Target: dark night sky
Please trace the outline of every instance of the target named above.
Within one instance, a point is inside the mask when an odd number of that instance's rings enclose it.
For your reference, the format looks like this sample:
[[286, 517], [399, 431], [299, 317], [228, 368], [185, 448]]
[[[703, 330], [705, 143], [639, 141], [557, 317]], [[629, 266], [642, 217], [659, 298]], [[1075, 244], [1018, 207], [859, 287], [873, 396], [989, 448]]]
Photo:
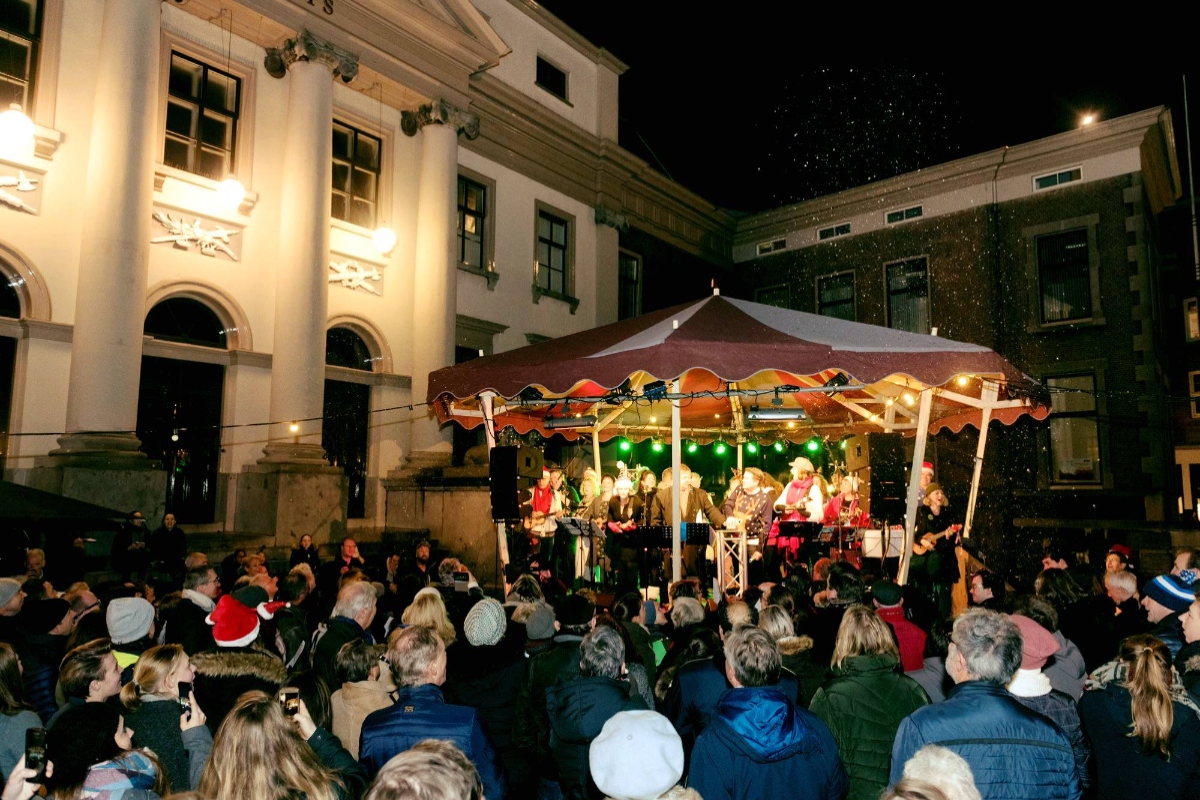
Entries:
[[[815, 197], [998, 147], [1017, 144], [1073, 128], [1086, 110], [1108, 118], [1163, 104], [1173, 108], [1183, 170], [1182, 58], [1157, 53], [1131, 59], [1082, 51], [1078, 59], [1032, 65], [1024, 51], [979, 41], [975, 52], [941, 53], [940, 61], [896, 67], [877, 66], [879, 47], [861, 46], [841, 53], [821, 43], [821, 33], [783, 41], [771, 30], [812, 30], [820, 24], [792, 28], [773, 5], [746, 4], [743, 14], [697, 19], [685, 12], [698, 6], [643, 0], [612, 0], [602, 3], [573, 0], [542, 0], [542, 5], [595, 44], [607, 48], [631, 67], [620, 81], [621, 144], [719, 206], [740, 211], [757, 211]], [[1193, 77], [1191, 100], [1196, 103], [1200, 73]], [[663, 15], [660, 20], [648, 15], [647, 7]]]

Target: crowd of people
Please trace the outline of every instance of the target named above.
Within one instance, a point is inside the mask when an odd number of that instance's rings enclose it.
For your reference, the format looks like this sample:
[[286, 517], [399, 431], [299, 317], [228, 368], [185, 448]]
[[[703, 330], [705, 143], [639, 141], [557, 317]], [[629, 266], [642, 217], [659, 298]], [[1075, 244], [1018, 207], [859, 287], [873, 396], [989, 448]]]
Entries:
[[[54, 798], [322, 800], [525, 800], [724, 800], [760, 798], [971, 800], [975, 798], [1184, 798], [1200, 784], [1200, 605], [1194, 591], [1198, 555], [1180, 550], [1171, 572], [1142, 581], [1131, 569], [1131, 551], [1118, 545], [1101, 573], [1052, 546], [1030, 591], [1016, 592], [987, 571], [971, 577], [972, 608], [949, 618], [920, 587], [902, 586], [843, 561], [787, 562], [786, 574], [735, 595], [711, 598], [692, 577], [671, 584], [660, 603], [634, 591], [610, 595], [579, 584], [547, 596], [540, 575], [518, 574], [500, 598], [487, 597], [465, 563], [422, 542], [409, 553], [390, 553], [369, 564], [349, 537], [326, 562], [306, 536], [276, 572], [262, 554], [237, 550], [220, 565], [184, 549], [178, 580], [153, 557], [116, 581], [57, 585], [44, 552], [29, 549], [25, 575], [0, 578], [0, 771], [4, 800], [27, 800], [40, 790]], [[45, 729], [45, 776], [25, 765], [26, 730]]]

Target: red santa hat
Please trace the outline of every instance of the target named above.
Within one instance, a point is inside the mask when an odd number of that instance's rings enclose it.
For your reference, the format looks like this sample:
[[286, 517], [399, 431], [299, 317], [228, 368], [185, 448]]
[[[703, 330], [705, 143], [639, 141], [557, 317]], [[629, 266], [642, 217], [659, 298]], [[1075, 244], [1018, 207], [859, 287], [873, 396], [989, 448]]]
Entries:
[[934, 471], [934, 468], [931, 462], [926, 461], [922, 463], [921, 468], [922, 472], [929, 472], [931, 475]]
[[213, 627], [213, 637], [216, 644], [222, 647], [243, 647], [253, 642], [259, 633], [261, 619], [271, 619], [279, 609], [291, 605], [285, 602], [269, 602], [265, 591], [259, 587], [252, 586], [243, 588], [230, 595], [222, 596], [214, 609], [206, 618], [206, 622]]

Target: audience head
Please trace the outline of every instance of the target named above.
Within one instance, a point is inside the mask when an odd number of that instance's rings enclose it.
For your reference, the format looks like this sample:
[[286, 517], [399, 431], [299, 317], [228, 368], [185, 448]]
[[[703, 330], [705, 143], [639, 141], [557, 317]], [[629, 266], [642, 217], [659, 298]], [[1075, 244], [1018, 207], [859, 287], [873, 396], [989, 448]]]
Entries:
[[1066, 570], [1056, 569], [1045, 569], [1036, 577], [1034, 586], [1036, 594], [1046, 600], [1060, 612], [1067, 607], [1085, 598], [1086, 594]]
[[109, 604], [106, 613], [106, 620], [109, 636], [114, 646], [132, 643], [153, 634], [155, 611], [153, 605], [143, 598], [125, 597], [113, 599]]
[[304, 742], [294, 721], [285, 716], [277, 699], [261, 691], [253, 690], [241, 695], [222, 723], [214, 738], [212, 751], [197, 788], [197, 793], [208, 800], [241, 800], [248, 797], [258, 800], [288, 800], [300, 796], [313, 800], [336, 800], [340, 779], [322, 765], [312, 748]]
[[31, 575], [40, 575], [45, 567], [45, 551], [39, 548], [31, 548], [26, 551], [26, 565], [27, 573]]
[[1171, 574], [1178, 576], [1185, 572], [1190, 571], [1194, 574], [1200, 567], [1200, 557], [1194, 549], [1190, 548], [1182, 548], [1175, 551]]
[[555, 616], [558, 623], [560, 632], [568, 634], [582, 636], [587, 634], [591, 628], [591, 623], [595, 610], [594, 603], [586, 597], [580, 594], [573, 594], [559, 600], [555, 605]]
[[579, 670], [582, 677], [602, 677], [616, 680], [620, 678], [624, 670], [625, 649], [623, 640], [619, 633], [606, 626], [598, 626], [585, 636], [581, 644]]
[[464, 565], [456, 558], [448, 557], [441, 561], [438, 567], [438, 580], [441, 585], [447, 587], [454, 587], [454, 572], [468, 571]]
[[1105, 563], [1106, 572], [1112, 572], [1121, 571], [1127, 569], [1132, 558], [1133, 551], [1128, 545], [1117, 543], [1111, 546], [1106, 554]]
[[180, 683], [192, 683], [196, 674], [188, 656], [178, 643], [151, 647], [139, 656], [133, 671], [133, 679], [120, 690], [120, 701], [125, 708], [132, 711], [140, 707], [142, 695], [151, 694], [171, 698], [180, 698]]
[[1170, 651], [1160, 639], [1147, 633], [1127, 637], [1120, 646], [1118, 656], [1126, 670], [1125, 685], [1131, 695], [1131, 710], [1133, 719], [1132, 736], [1137, 739], [1144, 754], [1170, 758], [1171, 734], [1174, 722], [1173, 700], [1171, 695], [1172, 673]]
[[301, 575], [306, 579], [308, 590], [310, 594], [315, 590], [316, 584], [316, 578], [310, 565], [306, 563], [300, 563], [291, 568], [288, 575], [297, 574]]
[[1043, 569], [1047, 570], [1051, 569], [1066, 570], [1075, 564], [1075, 554], [1068, 548], [1062, 544], [1056, 542], [1045, 547], [1042, 562]]
[[189, 571], [195, 568], [208, 565], [208, 558], [206, 554], [202, 552], [192, 552], [184, 559], [184, 568]]
[[377, 679], [381, 670], [380, 655], [382, 651], [379, 646], [367, 644], [364, 640], [358, 639], [343, 645], [339, 650], [336, 657], [336, 667], [340, 683], [355, 683], [363, 681]]
[[1052, 634], [1044, 629], [1039, 623], [1028, 617], [1018, 614], [1013, 614], [1008, 617], [1017, 627], [1021, 635], [1022, 645], [1022, 657], [1020, 665], [1020, 670], [1041, 670], [1050, 658], [1054, 656], [1059, 650], [1059, 644]]
[[774, 642], [766, 632], [754, 627], [744, 627], [735, 630], [726, 637], [724, 651], [726, 659], [726, 676], [734, 686], [751, 688], [772, 685], [778, 682], [782, 665], [781, 657]]
[[1026, 594], [1018, 597], [1013, 604], [1013, 613], [1022, 615], [1032, 619], [1049, 632], [1053, 634], [1058, 630], [1058, 614], [1054, 607], [1043, 598], [1032, 594]]
[[829, 569], [827, 582], [831, 597], [837, 604], [842, 605], [861, 602], [864, 595], [865, 589], [861, 575], [857, 569], [847, 562], [838, 561], [832, 564]]
[[612, 613], [616, 619], [631, 622], [645, 623], [645, 607], [641, 595], [634, 590], [619, 597], [614, 603]]
[[518, 602], [531, 603], [541, 601], [545, 599], [538, 580], [536, 577], [527, 573], [523, 573], [515, 581], [507, 598], [508, 602]]
[[947, 672], [956, 683], [978, 680], [1007, 685], [1020, 665], [1022, 658], [1021, 635], [1015, 624], [1004, 615], [990, 610], [974, 608], [963, 613], [955, 620], [946, 664]]
[[990, 600], [995, 604], [1003, 606], [1006, 599], [1006, 588], [1004, 580], [995, 573], [985, 569], [974, 574], [971, 579], [970, 590], [972, 604], [981, 605]]
[[445, 682], [446, 662], [446, 649], [442, 639], [431, 627], [416, 625], [399, 631], [392, 640], [387, 654], [395, 685], [399, 687], [412, 687], [428, 684], [441, 685]]
[[477, 647], [497, 645], [505, 636], [507, 625], [507, 617], [502, 604], [492, 598], [484, 598], [476, 603], [467, 613], [463, 625], [465, 636], [471, 645]]
[[791, 616], [784, 608], [777, 606], [768, 606], [760, 612], [757, 627], [768, 633], [772, 639], [777, 643], [783, 639], [795, 636], [794, 626]]
[[[930, 787], [948, 800], [981, 800], [981, 794], [975, 785], [973, 773], [968, 762], [952, 750], [935, 745], [926, 745], [913, 754], [903, 767], [903, 779], [896, 788], [904, 784], [915, 787], [922, 785]], [[938, 795], [910, 793], [896, 795], [915, 799], [925, 797], [934, 798]]]
[[332, 708], [330, 696], [330, 690], [325, 680], [312, 670], [303, 670], [291, 674], [288, 679], [288, 685], [298, 689], [300, 700], [303, 704], [309, 716], [316, 726], [329, 730], [332, 728]]
[[[530, 611], [524, 622], [526, 629], [526, 636], [529, 641], [545, 641], [553, 638], [556, 632], [554, 609], [548, 604], [543, 601], [530, 605]], [[514, 613], [514, 622], [518, 614]]]
[[82, 699], [92, 702], [102, 702], [120, 693], [122, 671], [113, 655], [110, 640], [105, 638], [92, 640], [67, 652], [60, 665], [59, 681], [65, 697]]
[[872, 585], [871, 590], [874, 606], [878, 608], [891, 608], [903, 605], [903, 588], [889, 579], [883, 579]]
[[833, 668], [841, 668], [848, 659], [859, 656], [887, 656], [899, 663], [900, 659], [899, 651], [891, 627], [878, 616], [874, 609], [860, 604], [855, 604], [847, 608], [840, 624], [832, 658]]
[[1186, 611], [1195, 599], [1193, 589], [1177, 576], [1168, 574], [1156, 576], [1143, 587], [1142, 607], [1146, 609], [1148, 622], [1157, 623], [1169, 616], [1178, 615]]
[[14, 649], [10, 644], [0, 641], [0, 715], [8, 717], [13, 716], [27, 709], [24, 700], [22, 673], [21, 663]]
[[377, 597], [375, 589], [370, 583], [363, 581], [356, 581], [346, 585], [339, 590], [336, 603], [330, 616], [351, 618], [364, 629], [368, 628], [374, 619], [376, 612]]
[[75, 618], [71, 611], [70, 602], [60, 598], [38, 600], [34, 602], [27, 602], [21, 616], [21, 621], [26, 631], [33, 634], [46, 634], [60, 636], [65, 636], [70, 633], [74, 626]]
[[703, 623], [705, 616], [705, 610], [698, 600], [691, 597], [681, 597], [672, 603], [670, 615], [673, 626], [677, 630], [693, 625]]
[[426, 739], [392, 758], [383, 766], [363, 800], [483, 800], [483, 787], [475, 766], [453, 743], [437, 739]]
[[294, 606], [300, 605], [308, 596], [310, 591], [307, 577], [302, 573], [293, 568], [285, 577], [276, 597], [281, 601], [290, 603]]
[[449, 619], [444, 602], [439, 592], [433, 588], [427, 588], [419, 591], [411, 604], [402, 612], [401, 622], [406, 625], [427, 627], [435, 631], [447, 647], [456, 640], [456, 633]]
[[651, 710], [621, 711], [610, 718], [589, 747], [589, 763], [592, 780], [605, 796], [614, 800], [656, 800], [673, 788], [683, 775], [684, 755], [681, 738], [667, 718]]
[[[113, 759], [131, 749], [133, 730], [126, 728], [120, 711], [111, 704], [97, 702], [78, 705], [65, 710], [52, 728], [47, 731], [46, 748], [54, 765], [53, 773], [45, 783], [51, 797], [62, 798], [77, 797], [91, 767]], [[159, 770], [155, 788], [160, 795], [165, 794], [163, 775]]]
[[700, 595], [698, 580], [691, 578], [685, 578], [674, 582], [668, 586], [668, 600], [673, 605], [678, 598], [688, 598], [699, 599]]
[[1126, 570], [1116, 572], [1107, 572], [1104, 577], [1104, 582], [1107, 596], [1116, 604], [1120, 605], [1134, 596], [1137, 592], [1137, 578], [1135, 574]]
[[723, 602], [719, 604], [717, 612], [721, 635], [726, 638], [734, 629], [745, 626], [753, 626], [757, 624], [753, 609], [746, 602], [736, 600], [731, 602]]
[[933, 622], [929, 627], [924, 653], [924, 658], [940, 658], [944, 660], [948, 657], [948, 651], [952, 633], [953, 619], [941, 619]]
[[206, 564], [188, 570], [185, 576], [183, 587], [186, 590], [190, 590], [214, 600], [221, 594], [221, 585], [216, 571]]
[[1182, 623], [1184, 638], [1187, 643], [1192, 643], [1200, 640], [1200, 598], [1199, 598], [1191, 604], [1186, 612], [1180, 615]]

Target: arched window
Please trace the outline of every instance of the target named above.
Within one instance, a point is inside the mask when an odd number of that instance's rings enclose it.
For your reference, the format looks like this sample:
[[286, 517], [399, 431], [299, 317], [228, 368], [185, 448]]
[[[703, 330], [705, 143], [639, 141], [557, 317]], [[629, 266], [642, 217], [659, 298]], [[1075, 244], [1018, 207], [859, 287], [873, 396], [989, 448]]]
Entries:
[[192, 298], [174, 297], [163, 301], [154, 306], [147, 315], [144, 326], [144, 332], [156, 339], [225, 349], [227, 345], [224, 327], [216, 314], [208, 306]]
[[[214, 522], [219, 469], [224, 366], [187, 359], [189, 354], [181, 347], [181, 358], [143, 356], [138, 401], [137, 432], [143, 450], [150, 458], [161, 461], [168, 473], [166, 510], [175, 514], [180, 523], [207, 523]], [[226, 345], [225, 330], [217, 314], [205, 304], [191, 298], [175, 297], [160, 301], [147, 313], [143, 331], [157, 340], [224, 349]]]
[[0, 269], [0, 317], [15, 318], [21, 318], [21, 305], [20, 298], [13, 280]]
[[[370, 387], [367, 383], [326, 379], [324, 387], [324, 406], [322, 432], [322, 445], [331, 464], [342, 468], [349, 480], [347, 515], [350, 519], [365, 517], [368, 443], [369, 435]], [[373, 359], [366, 342], [355, 332], [347, 328], [335, 327], [327, 331], [326, 350], [326, 364], [368, 372], [372, 371]]]
[[[8, 450], [8, 433], [13, 389], [15, 381], [16, 351], [17, 339], [0, 336], [0, 472], [4, 467], [5, 456]], [[0, 317], [19, 319], [21, 315], [21, 302], [12, 278], [8, 276], [4, 270], [0, 270]]]

